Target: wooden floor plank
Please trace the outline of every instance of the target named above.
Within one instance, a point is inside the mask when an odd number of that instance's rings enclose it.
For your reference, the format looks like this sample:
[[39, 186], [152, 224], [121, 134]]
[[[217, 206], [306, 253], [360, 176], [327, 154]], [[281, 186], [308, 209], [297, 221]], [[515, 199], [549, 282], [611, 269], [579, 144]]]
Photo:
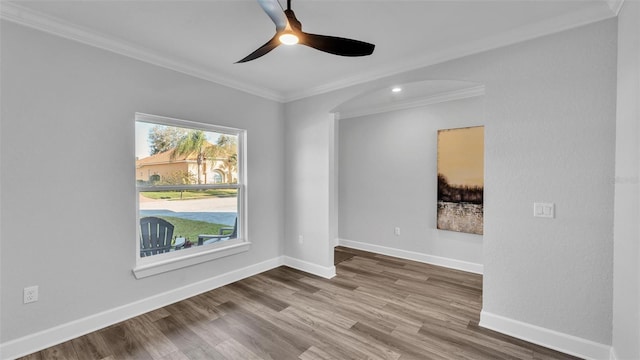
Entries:
[[43, 351], [42, 356], [43, 359], [52, 360], [78, 360], [79, 358], [71, 342], [66, 342]]
[[[298, 310], [292, 307], [284, 311], [283, 313], [309, 325], [317, 336], [329, 343], [335, 343], [335, 338], [341, 338], [340, 345], [346, 353], [344, 357], [337, 358], [358, 359], [381, 359], [392, 360], [397, 359], [399, 354], [391, 349], [383, 345], [369, 341], [366, 337], [361, 337], [351, 330], [353, 326], [348, 330], [334, 324], [329, 320], [315, 316], [311, 313]], [[328, 347], [322, 347], [323, 350], [330, 351]]]
[[231, 337], [250, 351], [263, 359], [293, 359], [303, 352], [290, 344], [287, 339], [281, 337], [280, 334], [275, 334], [261, 327], [264, 323], [253, 318], [248, 311], [233, 303], [229, 302], [221, 305], [227, 307], [226, 311], [226, 315], [213, 321], [211, 325], [223, 327], [228, 333], [232, 335]]
[[113, 355], [109, 345], [99, 333], [94, 332], [72, 340], [71, 341], [77, 354], [80, 354], [83, 360], [102, 360], [108, 358]]
[[150, 323], [144, 319], [139, 317], [128, 320], [125, 324], [132, 335], [144, 348], [149, 353], [153, 359], [161, 359], [165, 356], [180, 350], [152, 323]]
[[346, 327], [343, 323], [345, 320], [329, 312], [308, 311], [304, 309], [298, 309], [295, 305], [290, 307], [277, 314], [261, 313], [260, 315], [266, 319], [281, 327], [286, 328], [297, 336], [303, 337], [308, 344], [312, 344], [305, 352], [312, 348], [316, 348], [334, 359], [345, 359], [366, 358], [367, 356], [359, 350], [358, 346], [353, 346], [343, 341], [340, 347], [336, 347], [334, 341], [335, 336], [342, 331], [347, 332], [353, 323], [351, 323]]
[[99, 333], [104, 339], [112, 353], [114, 358], [125, 360], [154, 360], [151, 356], [135, 338], [125, 324], [127, 322], [123, 322], [99, 331]]
[[380, 344], [402, 355], [402, 358], [421, 359], [421, 358], [428, 359], [447, 360], [447, 357], [440, 355], [431, 349], [426, 347], [422, 347], [420, 343], [414, 342], [410, 342], [396, 336], [390, 336], [388, 333], [381, 331], [375, 327], [362, 323], [357, 323], [351, 328], [355, 333], [373, 343]]
[[234, 359], [257, 360], [261, 360], [261, 358], [252, 352], [237, 341], [232, 338], [228, 340], [221, 343], [214, 348], [228, 359]]
[[177, 317], [172, 315], [158, 320], [153, 325], [167, 338], [169, 343], [168, 348], [174, 347], [181, 350], [183, 354], [200, 348], [209, 347], [206, 341], [200, 337], [198, 333], [194, 332], [189, 326], [181, 322]]
[[312, 346], [306, 351], [302, 354], [299, 357], [300, 360], [331, 360], [335, 358], [333, 356], [314, 346]]
[[177, 351], [166, 355], [159, 360], [191, 360], [181, 351]]
[[228, 285], [227, 286], [232, 289], [242, 294], [242, 295], [276, 311], [280, 311], [288, 307], [287, 303], [277, 299], [256, 289], [251, 287], [245, 282], [241, 281]]
[[475, 360], [509, 359], [524, 360], [575, 360], [575, 357], [504, 335], [478, 326], [482, 304], [482, 276], [422, 263], [337, 246], [335, 253], [336, 277], [330, 280], [286, 267], [277, 268], [162, 308], [27, 356], [20, 360], [64, 359], [99, 360], [195, 360], [199, 359], [246, 360], [328, 360], [373, 359], [396, 360], [418, 359]]

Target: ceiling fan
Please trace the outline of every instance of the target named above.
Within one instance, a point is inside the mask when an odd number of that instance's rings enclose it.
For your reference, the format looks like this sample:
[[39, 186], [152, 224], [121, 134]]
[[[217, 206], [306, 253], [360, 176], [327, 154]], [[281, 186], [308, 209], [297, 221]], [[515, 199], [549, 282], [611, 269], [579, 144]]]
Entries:
[[260, 5], [276, 26], [276, 33], [269, 41], [247, 56], [236, 63], [242, 63], [254, 60], [266, 54], [281, 44], [292, 45], [298, 43], [314, 48], [321, 51], [337, 55], [353, 57], [360, 56], [366, 56], [373, 53], [375, 45], [368, 43], [356, 40], [338, 37], [306, 33], [302, 31], [302, 24], [296, 17], [291, 7], [291, 0], [287, 0], [287, 10], [283, 10], [278, 0], [257, 0]]

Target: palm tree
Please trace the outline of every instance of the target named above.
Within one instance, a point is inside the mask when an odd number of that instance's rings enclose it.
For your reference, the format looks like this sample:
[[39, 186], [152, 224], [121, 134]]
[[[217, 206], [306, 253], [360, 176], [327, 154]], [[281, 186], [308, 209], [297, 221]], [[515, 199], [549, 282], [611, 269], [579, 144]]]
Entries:
[[227, 172], [227, 183], [231, 184], [232, 182], [233, 184], [233, 174], [236, 170], [237, 166], [237, 153], [232, 153], [234, 154], [231, 154], [222, 161], [222, 169], [226, 170]]
[[227, 135], [223, 135], [218, 138], [217, 145], [218, 151], [225, 157], [222, 161], [222, 169], [226, 170], [227, 174], [227, 183], [233, 183], [233, 174], [237, 169], [237, 142], [235, 138]]
[[212, 145], [207, 142], [205, 133], [201, 130], [191, 130], [181, 138], [177, 143], [171, 154], [171, 159], [173, 160], [179, 156], [187, 156], [195, 152], [196, 153], [197, 171], [197, 183], [201, 185], [201, 174], [205, 172], [205, 183], [206, 181], [206, 168], [202, 169], [204, 163], [205, 168], [207, 158], [212, 156], [215, 151]]

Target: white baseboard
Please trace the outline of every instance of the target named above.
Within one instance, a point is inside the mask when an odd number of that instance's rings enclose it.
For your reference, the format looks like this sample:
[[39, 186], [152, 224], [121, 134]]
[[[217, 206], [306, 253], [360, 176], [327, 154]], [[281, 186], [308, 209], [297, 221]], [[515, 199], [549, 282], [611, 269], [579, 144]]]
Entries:
[[312, 274], [318, 276], [328, 279], [330, 279], [336, 276], [335, 266], [326, 267], [298, 259], [286, 256], [283, 256], [283, 265]]
[[4, 360], [13, 359], [50, 347], [142, 314], [185, 299], [272, 269], [284, 264], [284, 258], [282, 256], [220, 275], [195, 283], [112, 309], [64, 324], [27, 336], [0, 344], [0, 358]]
[[448, 258], [410, 251], [371, 244], [343, 239], [339, 239], [339, 245], [347, 247], [376, 253], [420, 262], [478, 274], [483, 274], [483, 264], [474, 263]]
[[597, 360], [616, 359], [611, 346], [594, 342], [590, 340], [585, 339], [526, 323], [490, 313], [483, 310], [481, 313], [480, 326], [511, 336], [552, 349], [583, 358]]

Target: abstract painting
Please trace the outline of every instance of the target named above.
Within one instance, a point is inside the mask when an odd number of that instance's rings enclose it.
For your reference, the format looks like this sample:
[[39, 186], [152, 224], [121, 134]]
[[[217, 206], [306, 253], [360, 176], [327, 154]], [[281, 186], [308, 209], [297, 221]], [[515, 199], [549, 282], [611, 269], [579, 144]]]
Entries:
[[437, 178], [438, 182], [437, 195], [437, 229], [454, 231], [475, 234], [483, 234], [483, 199], [484, 177], [484, 126], [440, 130], [438, 131], [437, 148]]

